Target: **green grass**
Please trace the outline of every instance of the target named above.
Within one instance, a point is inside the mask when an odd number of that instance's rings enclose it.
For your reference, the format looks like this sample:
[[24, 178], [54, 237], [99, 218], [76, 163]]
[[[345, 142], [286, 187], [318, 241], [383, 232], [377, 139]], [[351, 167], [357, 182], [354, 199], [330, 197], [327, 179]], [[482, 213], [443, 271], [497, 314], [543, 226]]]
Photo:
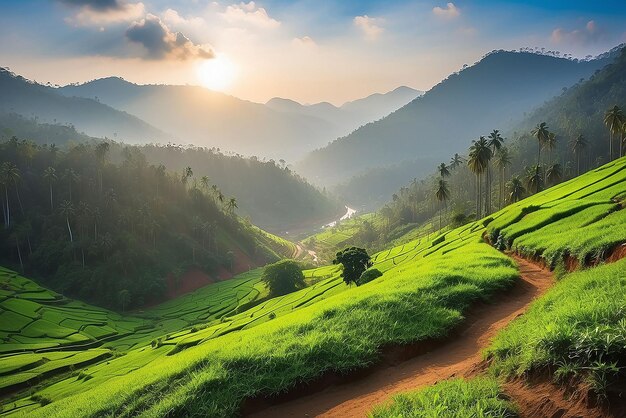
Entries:
[[525, 315], [514, 322], [495, 339], [487, 354], [495, 360], [495, 368], [507, 375], [522, 375], [528, 372], [547, 369], [553, 371], [556, 378], [577, 376], [588, 380], [599, 394], [603, 394], [613, 384], [626, 378], [626, 259], [618, 262], [570, 274], [566, 276], [540, 300], [536, 301]]
[[[20, 371], [6, 375], [29, 377], [37, 367], [11, 365], [8, 359], [25, 350], [35, 350], [34, 343], [73, 346], [71, 339], [83, 337], [94, 342], [93, 328], [101, 328], [99, 336], [117, 333], [99, 348], [111, 351], [112, 357], [69, 373], [62, 373], [7, 401], [3, 412], [46, 417], [79, 416], [227, 416], [236, 414], [244, 398], [281, 392], [330, 371], [344, 373], [367, 366], [379, 359], [379, 347], [442, 337], [463, 321], [463, 312], [475, 301], [488, 299], [495, 292], [511, 285], [518, 275], [514, 262], [481, 239], [486, 232], [496, 239], [502, 236], [512, 248], [524, 248], [535, 256], [578, 251], [586, 257], [626, 239], [626, 229], [619, 228], [624, 211], [612, 200], [626, 193], [626, 158], [506, 208], [489, 218], [427, 238], [422, 238], [373, 254], [374, 266], [384, 274], [374, 281], [357, 288], [344, 285], [335, 265], [304, 271], [309, 287], [283, 297], [268, 299], [258, 269], [226, 282], [217, 283], [152, 309], [123, 316], [56, 296], [31, 298], [47, 291], [5, 269], [0, 274], [7, 278], [2, 286], [2, 313], [29, 319], [18, 332], [3, 326], [8, 349], [0, 359], [0, 369]], [[466, 382], [451, 383], [424, 396], [435, 396], [438, 390], [463, 399], [479, 413], [497, 402], [489, 382], [478, 381], [477, 388]], [[527, 334], [519, 339], [527, 348], [534, 340], [529, 325]], [[471, 404], [482, 393], [494, 402]], [[586, 228], [584, 236], [567, 235], [575, 228]], [[41, 326], [39, 321], [53, 324], [50, 331]], [[609, 295], [623, 301], [623, 293]], [[617, 264], [617, 274], [623, 272], [623, 264]], [[586, 293], [577, 296], [586, 303]], [[514, 364], [503, 357], [503, 364]], [[67, 329], [77, 332], [66, 336]], [[433, 408], [446, 402], [436, 401]]]
[[485, 418], [489, 417], [508, 418], [517, 417], [517, 412], [515, 406], [503, 397], [498, 383], [495, 379], [483, 378], [476, 378], [469, 381], [458, 379], [444, 381], [418, 391], [402, 394], [395, 396], [390, 404], [376, 407], [370, 414], [370, 418], [441, 418], [445, 417], [452, 418]]
[[[394, 248], [379, 260], [384, 276], [359, 288], [346, 288], [337, 277], [322, 280], [314, 286], [276, 300], [272, 300], [232, 318], [234, 327], [254, 321], [258, 317], [269, 317], [268, 312], [275, 312], [276, 318], [263, 321], [252, 329], [244, 327], [216, 338], [202, 338], [197, 345], [178, 351], [163, 345], [157, 359], [130, 373], [113, 377], [111, 371], [123, 368], [131, 356], [139, 360], [143, 353], [156, 351], [150, 348], [134, 350], [104, 366], [89, 367], [83, 371], [93, 377], [86, 382], [60, 381], [36, 393], [54, 402], [42, 409], [28, 412], [47, 416], [92, 415], [109, 415], [123, 416], [141, 411], [148, 416], [183, 415], [225, 416], [235, 413], [242, 399], [257, 393], [273, 393], [284, 390], [297, 382], [313, 378], [328, 370], [347, 371], [360, 368], [377, 360], [379, 346], [391, 343], [404, 343], [442, 336], [463, 320], [462, 312], [473, 302], [511, 284], [517, 276], [514, 262], [480, 241], [481, 229], [473, 232], [466, 229], [449, 234], [449, 240], [434, 247], [428, 242]], [[311, 304], [310, 295], [332, 286], [333, 281], [338, 281], [344, 290]], [[473, 261], [466, 262], [470, 255], [476, 255]], [[209, 332], [210, 327], [193, 334]], [[68, 398], [67, 393], [78, 393]]]

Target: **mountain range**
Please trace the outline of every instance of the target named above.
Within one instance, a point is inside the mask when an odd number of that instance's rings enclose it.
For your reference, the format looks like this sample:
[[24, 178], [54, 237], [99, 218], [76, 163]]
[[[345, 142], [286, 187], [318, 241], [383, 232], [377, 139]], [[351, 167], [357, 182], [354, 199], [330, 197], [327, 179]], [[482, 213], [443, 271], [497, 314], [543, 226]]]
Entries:
[[275, 98], [262, 105], [196, 86], [144, 85], [134, 84], [117, 77], [110, 77], [76, 85], [71, 85], [59, 88], [58, 92], [67, 97], [89, 98], [130, 113], [166, 132], [172, 133], [175, 140], [179, 142], [220, 148], [242, 154], [293, 161], [302, 157], [308, 152], [352, 131], [367, 122], [381, 118], [417, 97], [421, 93], [406, 86], [385, 94], [378, 94], [337, 107], [329, 103], [305, 105], [287, 99]]
[[[617, 49], [591, 60], [575, 60], [526, 52], [494, 51], [475, 64], [451, 75], [423, 95], [383, 119], [368, 124], [320, 149], [312, 152], [295, 167], [297, 171], [318, 184], [326, 186], [343, 185], [335, 189], [350, 194], [348, 201], [354, 205], [362, 205], [377, 200], [382, 203], [390, 198], [390, 191], [395, 190], [411, 178], [420, 177], [435, 170], [436, 164], [448, 161], [455, 152], [464, 153], [472, 140], [495, 129], [504, 130], [518, 122], [524, 115], [573, 84], [592, 75], [614, 59]], [[369, 185], [365, 188], [360, 187], [361, 192], [353, 193], [353, 182]], [[412, 167], [410, 178], [406, 177], [408, 167]]]

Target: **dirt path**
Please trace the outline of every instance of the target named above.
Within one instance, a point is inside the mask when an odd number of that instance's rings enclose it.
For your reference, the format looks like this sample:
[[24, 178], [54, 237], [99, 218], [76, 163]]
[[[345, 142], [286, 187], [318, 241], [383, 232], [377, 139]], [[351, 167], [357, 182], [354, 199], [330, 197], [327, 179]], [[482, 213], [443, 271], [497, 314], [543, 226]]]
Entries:
[[473, 310], [465, 322], [466, 328], [460, 331], [458, 337], [432, 351], [396, 365], [377, 370], [361, 379], [344, 384], [328, 387], [322, 391], [262, 410], [250, 416], [259, 417], [364, 417], [374, 405], [387, 401], [395, 394], [416, 389], [455, 376], [466, 376], [475, 374], [482, 359], [482, 350], [487, 347], [494, 335], [516, 317], [524, 313], [530, 302], [545, 292], [554, 282], [551, 272], [518, 257], [514, 257], [520, 268], [521, 280], [508, 292], [498, 297], [494, 305], [485, 305]]

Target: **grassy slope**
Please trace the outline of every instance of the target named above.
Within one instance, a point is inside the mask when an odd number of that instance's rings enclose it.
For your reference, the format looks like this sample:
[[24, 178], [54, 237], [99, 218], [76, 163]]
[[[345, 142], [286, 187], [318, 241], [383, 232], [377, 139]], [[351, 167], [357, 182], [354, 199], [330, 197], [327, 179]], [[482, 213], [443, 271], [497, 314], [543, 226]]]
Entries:
[[[626, 259], [614, 263], [585, 269], [565, 275], [554, 288], [534, 303], [524, 316], [516, 320], [495, 339], [487, 354], [493, 361], [493, 369], [497, 374], [522, 376], [531, 371], [552, 370], [557, 380], [572, 377], [585, 378], [600, 396], [617, 389], [613, 385], [625, 379], [626, 338]], [[521, 254], [539, 259], [554, 267], [562, 269], [565, 257], [572, 256], [582, 264], [606, 256], [609, 250], [626, 241], [626, 220], [622, 202], [626, 196], [626, 157], [524, 200], [493, 215], [487, 228], [494, 243], [502, 235], [502, 243]], [[404, 416], [436, 416], [437, 409], [448, 405], [450, 385], [455, 393], [461, 388], [463, 394], [453, 411], [458, 416], [468, 416], [466, 404], [491, 404], [499, 393], [496, 382], [491, 388], [497, 392], [481, 391], [486, 382], [480, 378], [464, 382], [444, 382], [419, 392], [396, 397], [396, 404], [378, 407], [372, 414], [377, 417]]]
[[[72, 377], [35, 390], [36, 399], [52, 400], [51, 404], [40, 410], [37, 403], [21, 409], [25, 413], [44, 416], [109, 415], [122, 416], [142, 413], [148, 416], [189, 415], [223, 416], [235, 413], [244, 398], [261, 393], [274, 393], [285, 389], [297, 382], [312, 378], [328, 370], [345, 371], [361, 367], [376, 360], [380, 345], [440, 337], [463, 319], [462, 312], [472, 302], [510, 284], [517, 274], [514, 262], [482, 241], [482, 234], [488, 232], [493, 236], [502, 234], [512, 247], [517, 239], [529, 234], [540, 234], [543, 227], [554, 224], [567, 231], [587, 216], [585, 209], [598, 205], [606, 209], [605, 216], [597, 215], [588, 232], [605, 230], [612, 224], [611, 216], [618, 214], [611, 199], [625, 192], [626, 158], [494, 214], [490, 219], [453, 230], [432, 240], [422, 239], [374, 255], [376, 265], [384, 274], [380, 279], [358, 288], [345, 288], [332, 265], [307, 274], [308, 281], [317, 283], [315, 288], [308, 288], [279, 300], [273, 299], [228, 319], [229, 324], [207, 324], [196, 331], [170, 335], [171, 343], [157, 348], [141, 347], [119, 358], [84, 371], [89, 380]], [[607, 240], [584, 244], [585, 254], [596, 254], [607, 246]], [[333, 289], [329, 294], [312, 302], [307, 294], [325, 286]], [[147, 367], [135, 367], [146, 357], [157, 359]], [[216, 338], [211, 335], [230, 325], [233, 330]], [[185, 339], [192, 337], [194, 345], [182, 350]], [[30, 402], [28, 398], [21, 398], [18, 405]], [[521, 209], [532, 204], [532, 211]], [[254, 323], [260, 324], [252, 328], [246, 326]], [[522, 217], [522, 212], [534, 215]]]
[[[481, 241], [482, 226], [474, 225], [451, 232], [435, 242], [425, 240], [413, 242], [376, 255], [376, 267], [385, 273], [382, 278], [359, 288], [347, 288], [337, 277], [338, 272], [334, 266], [317, 269], [315, 274], [329, 279], [312, 280], [312, 274], [307, 272], [307, 279], [319, 282], [314, 286], [278, 300], [273, 299], [232, 318], [232, 331], [217, 338], [209, 338], [222, 323], [207, 327], [187, 336], [196, 340], [197, 345], [182, 350], [166, 345], [154, 349], [149, 347], [138, 348], [121, 357], [84, 370], [85, 381], [71, 377], [35, 391], [37, 396], [54, 402], [40, 410], [34, 405], [22, 409], [23, 413], [51, 416], [100, 415], [104, 414], [123, 415], [143, 411], [150, 416], [161, 416], [170, 410], [174, 415], [197, 414], [220, 416], [233, 414], [244, 397], [283, 390], [297, 382], [315, 377], [328, 370], [346, 371], [364, 366], [376, 360], [380, 345], [440, 337], [463, 320], [462, 311], [475, 300], [484, 298], [495, 290], [510, 285], [517, 275], [514, 263]], [[309, 300], [325, 286], [331, 289], [322, 301]], [[145, 365], [144, 355], [159, 359], [128, 373], [136, 361]], [[173, 334], [169, 339], [184, 344], [179, 335]], [[246, 325], [258, 320], [260, 325], [246, 330]], [[471, 255], [477, 255], [474, 262], [466, 262]], [[269, 319], [272, 311], [276, 319]]]

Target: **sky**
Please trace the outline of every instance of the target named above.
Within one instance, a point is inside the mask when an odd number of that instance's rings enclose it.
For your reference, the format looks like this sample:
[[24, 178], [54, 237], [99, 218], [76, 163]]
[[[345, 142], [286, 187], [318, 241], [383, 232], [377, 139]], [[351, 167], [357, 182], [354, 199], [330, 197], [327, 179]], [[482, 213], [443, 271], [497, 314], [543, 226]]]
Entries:
[[471, 65], [491, 50], [536, 47], [580, 57], [598, 54], [626, 41], [626, 1], [547, 0], [507, 1], [355, 0], [276, 0], [241, 2], [197, 0], [0, 0], [0, 66], [42, 83], [65, 84], [116, 75], [139, 84], [185, 84], [200, 85], [255, 102], [264, 102], [273, 97], [284, 97], [307, 103], [326, 101], [338, 104], [377, 92], [385, 92], [404, 85], [425, 91], [465, 64]]

